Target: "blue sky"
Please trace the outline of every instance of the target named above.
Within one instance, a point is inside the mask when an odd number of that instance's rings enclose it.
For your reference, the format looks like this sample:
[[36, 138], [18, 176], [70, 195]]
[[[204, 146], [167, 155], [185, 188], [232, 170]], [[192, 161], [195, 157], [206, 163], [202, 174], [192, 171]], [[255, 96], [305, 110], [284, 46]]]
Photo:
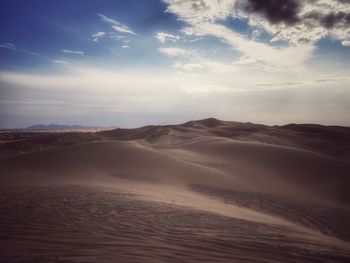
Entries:
[[[121, 61], [128, 63], [138, 58], [148, 59], [142, 54], [154, 55], [157, 49], [152, 48], [156, 41], [153, 36], [157, 31], [165, 27], [172, 30], [176, 30], [180, 28], [174, 15], [164, 12], [166, 5], [160, 1], [113, 1], [109, 0], [103, 1], [41, 1], [36, 0], [32, 1], [7, 1], [1, 7], [1, 22], [2, 26], [0, 36], [3, 44], [10, 43], [15, 44], [18, 48], [28, 52], [19, 52], [15, 54], [9, 50], [1, 49], [1, 68], [6, 69], [19, 69], [28, 70], [28, 63], [38, 68], [49, 66], [54, 58], [82, 60], [95, 59], [107, 63], [116, 63], [115, 58], [111, 59], [111, 47], [126, 57]], [[114, 30], [109, 23], [105, 22], [98, 14], [102, 14], [107, 17], [114, 18], [138, 32], [137, 37], [133, 35], [120, 33]], [[99, 39], [99, 43], [93, 42], [92, 35], [100, 32], [117, 35], [126, 39], [114, 39], [109, 35]], [[127, 43], [123, 41], [133, 41], [138, 50], [121, 50], [122, 45]], [[83, 51], [85, 56], [74, 56], [70, 54], [62, 54], [62, 49]], [[28, 53], [35, 52], [38, 56]]]
[[133, 127], [152, 123], [159, 124], [180, 122], [198, 118], [217, 117], [222, 119], [277, 124], [293, 122], [308, 122], [329, 124], [350, 125], [349, 63], [350, 59], [350, 4], [337, 0], [319, 0], [311, 5], [308, 1], [290, 0], [279, 1], [287, 8], [279, 8], [277, 1], [209, 0], [103, 0], [48, 1], [40, 0], [10, 0], [0, 2], [0, 128], [22, 127], [38, 123], [55, 123]]

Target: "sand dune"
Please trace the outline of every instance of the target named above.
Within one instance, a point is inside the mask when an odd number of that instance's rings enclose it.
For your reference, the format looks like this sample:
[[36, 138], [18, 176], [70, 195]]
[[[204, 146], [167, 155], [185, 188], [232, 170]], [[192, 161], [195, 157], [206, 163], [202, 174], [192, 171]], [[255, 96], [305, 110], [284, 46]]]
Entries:
[[328, 127], [317, 125], [300, 125], [272, 126], [222, 121], [212, 118], [178, 125], [150, 126], [134, 129], [120, 129], [88, 133], [0, 133], [0, 162], [1, 186], [0, 213], [5, 216], [0, 218], [2, 250], [0, 256], [5, 262], [116, 262], [189, 262], [345, 262], [350, 260], [350, 217], [349, 170], [350, 129], [343, 127]]

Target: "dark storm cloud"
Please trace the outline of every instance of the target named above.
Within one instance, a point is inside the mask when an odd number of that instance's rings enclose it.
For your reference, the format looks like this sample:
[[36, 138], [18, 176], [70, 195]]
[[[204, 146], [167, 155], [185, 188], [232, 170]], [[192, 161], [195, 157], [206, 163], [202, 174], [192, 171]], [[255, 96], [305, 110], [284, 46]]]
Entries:
[[345, 4], [350, 4], [350, 0], [336, 0], [339, 2]]
[[328, 14], [320, 19], [320, 23], [326, 28], [332, 28], [340, 26], [341, 27], [346, 27], [350, 25], [350, 13], [346, 13], [341, 11], [336, 13], [333, 12]]
[[300, 6], [298, 1], [294, 0], [249, 0], [249, 6], [247, 7], [247, 11], [259, 13], [266, 17], [270, 23], [277, 23], [284, 22], [288, 24], [295, 24], [298, 20], [298, 11]]
[[244, 1], [243, 6], [244, 11], [250, 13], [254, 13], [259, 14], [266, 18], [271, 24], [279, 23], [294, 24], [299, 21], [298, 14], [300, 7], [300, 1], [296, 0], [247, 0], [249, 1]]
[[[320, 10], [315, 6], [320, 1], [316, 0], [308, 0], [304, 1], [298, 0], [248, 0], [246, 1], [239, 1], [238, 4], [245, 12], [252, 14], [257, 14], [265, 17], [270, 24], [278, 24], [282, 23], [292, 26], [299, 23], [308, 25], [312, 24], [314, 26], [316, 25], [327, 29], [348, 27], [350, 24], [350, 13], [342, 11], [324, 10]], [[314, 5], [315, 9], [301, 16], [300, 11], [304, 4]], [[350, 0], [335, 0], [338, 2], [344, 4], [350, 4]]]

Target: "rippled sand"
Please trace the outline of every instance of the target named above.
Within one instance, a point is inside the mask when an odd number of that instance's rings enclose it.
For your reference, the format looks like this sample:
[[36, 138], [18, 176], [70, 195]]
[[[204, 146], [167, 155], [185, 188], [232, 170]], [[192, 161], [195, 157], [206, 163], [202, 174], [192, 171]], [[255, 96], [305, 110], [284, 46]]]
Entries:
[[205, 212], [162, 203], [141, 201], [132, 195], [118, 192], [114, 189], [95, 187], [69, 186], [23, 186], [1, 188], [0, 211], [0, 239], [1, 245], [0, 262], [349, 262], [350, 258], [349, 250], [304, 239], [300, 233], [289, 228], [276, 225], [261, 224], [217, 215]]

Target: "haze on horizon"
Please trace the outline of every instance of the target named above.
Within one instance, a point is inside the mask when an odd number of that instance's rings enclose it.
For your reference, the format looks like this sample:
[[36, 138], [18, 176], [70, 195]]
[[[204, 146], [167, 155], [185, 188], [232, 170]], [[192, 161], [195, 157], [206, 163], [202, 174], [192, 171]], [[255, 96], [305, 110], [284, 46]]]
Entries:
[[0, 17], [0, 128], [17, 128], [39, 123], [78, 124], [88, 126], [107, 126], [134, 127], [149, 124], [179, 123], [194, 119], [216, 117], [221, 119], [269, 124], [312, 123], [350, 126], [350, 2], [342, 0], [322, 0], [312, 1], [290, 0], [273, 1], [245, 0], [155, 0], [141, 1], [119, 0], [92, 1], [78, 0], [74, 1], [13, 0], [1, 2]]

